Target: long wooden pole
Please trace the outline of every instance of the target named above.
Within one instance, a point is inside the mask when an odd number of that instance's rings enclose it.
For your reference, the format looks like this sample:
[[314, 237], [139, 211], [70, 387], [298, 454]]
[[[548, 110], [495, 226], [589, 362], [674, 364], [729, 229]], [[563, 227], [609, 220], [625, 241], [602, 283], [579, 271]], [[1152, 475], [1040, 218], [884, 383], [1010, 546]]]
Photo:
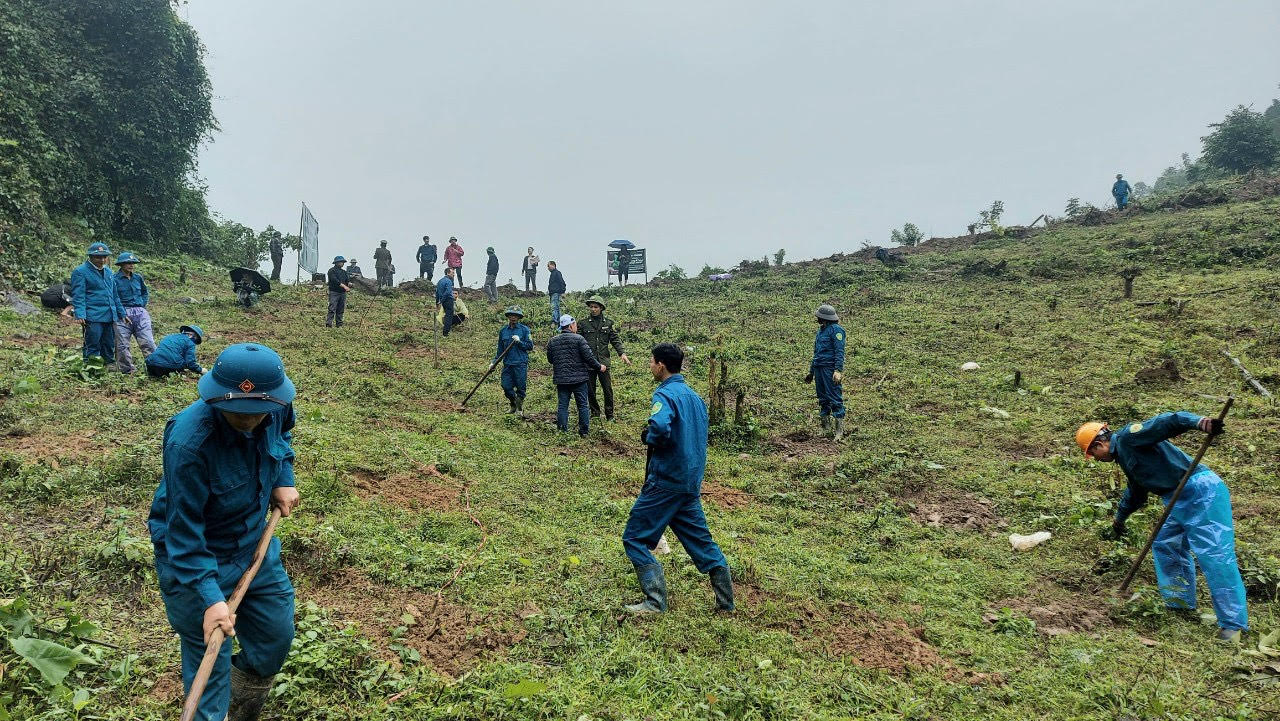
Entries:
[[[190, 721], [194, 719], [202, 696], [225, 637], [223, 631], [217, 627], [211, 634], [201, 663], [191, 686], [180, 717], [181, 721]], [[281, 517], [281, 512], [278, 507], [273, 510], [266, 527], [255, 551], [253, 562], [238, 581], [227, 603], [230, 615], [234, 615], [260, 567], [264, 559], [276, 527]]]
[[[1126, 591], [1134, 578], [1147, 554], [1148, 554], [1163, 526], [1169, 517], [1186, 484], [1195, 471], [1216, 435], [1211, 431], [1206, 437], [1194, 459], [1180, 480], [1144, 547], [1131, 566], [1118, 590], [1122, 592]], [[1219, 421], [1224, 421], [1234, 402], [1234, 397], [1228, 397], [1218, 416]]]
[[465, 407], [466, 404], [474, 394], [496, 367], [498, 363], [502, 361], [510, 350], [519, 342], [519, 338], [515, 337], [512, 341], [502, 352], [499, 356], [487, 370], [471, 391], [464, 399], [461, 404], [461, 407]]
[[1240, 372], [1242, 376], [1249, 385], [1262, 396], [1269, 399], [1273, 397], [1271, 393], [1245, 368], [1239, 359], [1231, 354], [1229, 350], [1224, 348], [1222, 352]]

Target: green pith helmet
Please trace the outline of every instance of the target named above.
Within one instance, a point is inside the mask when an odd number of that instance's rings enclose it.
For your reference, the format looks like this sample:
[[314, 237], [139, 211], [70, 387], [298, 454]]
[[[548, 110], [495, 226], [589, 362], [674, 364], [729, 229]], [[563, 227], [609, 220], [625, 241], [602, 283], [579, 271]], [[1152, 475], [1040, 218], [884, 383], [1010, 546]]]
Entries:
[[834, 322], [838, 322], [839, 319], [836, 311], [834, 307], [828, 304], [823, 304], [818, 307], [815, 314], [818, 319]]
[[523, 312], [520, 306], [514, 305], [507, 308], [504, 312], [504, 316], [516, 315], [521, 318], [523, 318], [525, 314]]
[[586, 300], [586, 305], [596, 304], [600, 305], [602, 309], [608, 307], [605, 301], [600, 295], [593, 295]]

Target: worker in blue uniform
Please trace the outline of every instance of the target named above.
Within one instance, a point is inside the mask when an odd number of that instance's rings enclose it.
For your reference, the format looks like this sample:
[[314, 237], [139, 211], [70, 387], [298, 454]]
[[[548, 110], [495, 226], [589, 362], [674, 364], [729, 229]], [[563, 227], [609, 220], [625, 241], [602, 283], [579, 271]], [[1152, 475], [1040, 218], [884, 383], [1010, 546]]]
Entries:
[[1115, 183], [1112, 188], [1112, 194], [1118, 209], [1126, 209], [1131, 192], [1131, 188], [1128, 182], [1124, 180], [1121, 174], [1117, 174]]
[[161, 339], [155, 350], [146, 358], [145, 365], [149, 376], [159, 378], [175, 373], [187, 370], [197, 373], [204, 373], [206, 369], [197, 361], [196, 348], [204, 339], [204, 334], [199, 325], [182, 325], [177, 333], [168, 335]]
[[[1219, 639], [1236, 642], [1248, 625], [1245, 591], [1236, 556], [1234, 528], [1229, 491], [1223, 480], [1202, 463], [1195, 468], [1151, 549], [1160, 591], [1169, 607], [1190, 614], [1196, 607], [1196, 561], [1205, 577], [1219, 628]], [[1193, 459], [1168, 440], [1192, 429], [1217, 435], [1223, 431], [1223, 421], [1186, 412], [1167, 413], [1112, 431], [1104, 422], [1087, 422], [1077, 431], [1076, 441], [1088, 458], [1117, 463], [1128, 479], [1111, 528], [1113, 538], [1124, 535], [1126, 518], [1143, 506], [1153, 492], [1167, 504]]]
[[[520, 306], [514, 304], [505, 310], [507, 325], [500, 329], [497, 347], [490, 369], [496, 365], [501, 356], [503, 368], [501, 376], [501, 387], [510, 404], [509, 413], [523, 414], [523, 405], [527, 390], [528, 353], [534, 349], [530, 328], [521, 322], [524, 314]], [[503, 357], [503, 351], [510, 347]]]
[[652, 348], [650, 371], [659, 385], [652, 397], [651, 415], [641, 434], [642, 440], [649, 448], [644, 485], [631, 510], [622, 538], [624, 550], [634, 565], [645, 599], [625, 608], [632, 613], [664, 612], [669, 607], [663, 567], [650, 551], [660, 542], [667, 527], [671, 528], [700, 572], [709, 574], [718, 610], [732, 611], [734, 607], [732, 580], [726, 559], [710, 533], [701, 503], [701, 488], [706, 462], [709, 418], [705, 403], [697, 393], [686, 384], [681, 374], [684, 352], [675, 344], [663, 343]]
[[115, 290], [115, 276], [105, 267], [110, 253], [108, 245], [96, 241], [88, 247], [88, 260], [71, 272], [71, 294], [75, 321], [83, 326], [83, 339], [82, 356], [85, 360], [95, 356], [102, 358], [105, 365], [115, 363], [115, 324], [122, 321], [128, 323], [124, 309]]
[[825, 304], [819, 306], [815, 314], [820, 327], [815, 339], [814, 351], [809, 372], [805, 379], [805, 383], [814, 382], [819, 403], [822, 427], [827, 433], [834, 429], [833, 440], [839, 441], [843, 438], [845, 410], [842, 394], [842, 383], [845, 351], [846, 335], [833, 306]]
[[435, 292], [435, 309], [438, 313], [443, 307], [443, 324], [442, 335], [447, 337], [452, 329], [455, 316], [454, 269], [447, 266], [441, 279], [437, 282]]
[[425, 277], [428, 282], [432, 280], [434, 268], [438, 258], [437, 247], [430, 243], [429, 236], [425, 235], [422, 238], [422, 244], [417, 250], [415, 257], [419, 263], [420, 271], [420, 278]]
[[135, 269], [140, 260], [133, 252], [125, 251], [116, 257], [115, 264], [119, 269], [114, 276], [115, 291], [123, 307], [125, 318], [114, 325], [118, 369], [123, 373], [132, 373], [135, 369], [131, 349], [131, 341], [135, 338], [145, 357], [156, 349], [151, 320], [148, 310], [149, 293], [144, 277]]
[[269, 506], [277, 506], [286, 517], [299, 505], [293, 470], [294, 387], [277, 352], [261, 344], [235, 344], [224, 350], [198, 384], [200, 399], [169, 420], [163, 435], [163, 477], [155, 493], [148, 524], [155, 551], [157, 575], [170, 624], [180, 637], [184, 688], [188, 691], [214, 629], [239, 639], [239, 652], [232, 656], [232, 642], [223, 645], [197, 710], [200, 721], [247, 721], [257, 718], [294, 637], [294, 591], [281, 563], [279, 539], [272, 538], [263, 562], [234, 616], [225, 602], [250, 563], [264, 530]]

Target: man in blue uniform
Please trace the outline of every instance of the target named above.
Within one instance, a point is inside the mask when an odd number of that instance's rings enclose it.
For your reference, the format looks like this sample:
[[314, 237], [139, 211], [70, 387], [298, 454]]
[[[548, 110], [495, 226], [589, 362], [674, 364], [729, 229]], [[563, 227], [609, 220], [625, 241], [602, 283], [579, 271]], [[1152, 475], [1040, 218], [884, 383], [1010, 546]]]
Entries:
[[203, 330], [198, 325], [182, 325], [177, 333], [165, 336], [144, 362], [149, 376], [157, 378], [162, 378], [170, 374], [187, 370], [197, 373], [205, 373], [204, 369], [197, 360], [196, 346], [203, 342]]
[[125, 311], [115, 290], [114, 275], [105, 268], [110, 251], [104, 243], [94, 242], [88, 249], [88, 260], [71, 272], [71, 288], [72, 304], [76, 321], [83, 326], [83, 338], [82, 357], [86, 360], [94, 356], [101, 357], [105, 364], [115, 363], [115, 323], [122, 321], [127, 322]]
[[272, 539], [261, 567], [233, 616], [225, 602], [250, 563], [264, 529], [269, 506], [278, 506], [287, 517], [300, 502], [294, 481], [291, 435], [295, 420], [292, 404], [295, 391], [278, 355], [265, 345], [235, 344], [223, 351], [199, 384], [200, 399], [169, 420], [164, 433], [163, 474], [147, 521], [155, 549], [157, 575], [168, 618], [181, 640], [184, 689], [189, 689], [213, 630], [239, 638], [239, 653], [232, 657], [232, 642], [223, 644], [197, 711], [200, 721], [243, 721], [257, 719], [276, 675], [286, 659], [294, 633], [294, 590], [281, 564], [279, 539]]
[[417, 249], [416, 258], [419, 263], [420, 269], [420, 278], [425, 276], [428, 281], [432, 280], [435, 265], [438, 256], [436, 246], [430, 243], [429, 236], [425, 235], [422, 238], [422, 245]]
[[660, 542], [667, 527], [672, 529], [700, 572], [709, 574], [718, 610], [732, 611], [734, 607], [731, 575], [725, 558], [710, 534], [700, 500], [701, 487], [705, 468], [709, 419], [705, 404], [699, 395], [686, 384], [682, 375], [683, 353], [675, 344], [665, 343], [653, 347], [650, 371], [659, 385], [652, 398], [651, 415], [640, 437], [649, 448], [645, 483], [631, 510], [622, 538], [625, 552], [635, 567], [645, 599], [625, 609], [634, 613], [664, 612], [668, 608], [667, 591], [662, 566], [650, 551]]
[[[499, 331], [497, 349], [490, 370], [497, 364], [500, 355], [504, 366], [501, 377], [501, 387], [510, 404], [509, 413], [517, 413], [523, 415], [523, 403], [526, 395], [527, 383], [528, 353], [534, 348], [530, 328], [520, 321], [524, 316], [522, 309], [517, 305], [506, 308], [507, 325]], [[504, 357], [502, 352], [511, 346]]]
[[[1189, 613], [1196, 608], [1196, 561], [1206, 580], [1222, 640], [1236, 641], [1248, 626], [1245, 591], [1237, 563], [1234, 530], [1229, 490], [1224, 482], [1203, 463], [1195, 468], [1151, 549], [1159, 587], [1168, 607]], [[1152, 492], [1162, 497], [1166, 504], [1193, 460], [1169, 440], [1191, 429], [1217, 435], [1223, 431], [1222, 421], [1186, 412], [1165, 413], [1140, 423], [1134, 423], [1113, 432], [1104, 422], [1085, 423], [1077, 432], [1076, 439], [1087, 458], [1117, 463], [1128, 478], [1110, 533], [1117, 538], [1124, 534], [1126, 518], [1144, 505]]]
[[443, 307], [443, 324], [442, 336], [447, 337], [452, 329], [455, 316], [455, 298], [453, 277], [455, 272], [453, 268], [446, 268], [441, 280], [437, 282], [435, 292], [435, 309], [438, 314]]
[[125, 318], [114, 325], [115, 341], [118, 353], [118, 369], [123, 373], [131, 373], [135, 370], [131, 350], [131, 339], [136, 338], [144, 357], [154, 351], [156, 346], [154, 340], [151, 320], [147, 309], [149, 293], [143, 276], [135, 270], [140, 260], [135, 254], [125, 251], [118, 256], [115, 262], [119, 269], [114, 276], [115, 291], [124, 309]]
[[834, 441], [840, 441], [843, 437], [845, 410], [842, 395], [842, 383], [846, 336], [834, 307], [824, 303], [817, 310], [815, 315], [820, 325], [815, 341], [813, 358], [805, 383], [816, 382], [815, 386], [820, 409], [823, 431], [831, 431], [834, 423]]
[[1113, 184], [1112, 193], [1118, 209], [1126, 209], [1131, 191], [1130, 185], [1123, 178], [1121, 174], [1117, 174], [1115, 183]]
[[344, 268], [347, 259], [340, 255], [333, 258], [333, 265], [327, 273], [328, 297], [328, 308], [325, 327], [343, 327], [347, 294], [350, 289], [350, 276]]

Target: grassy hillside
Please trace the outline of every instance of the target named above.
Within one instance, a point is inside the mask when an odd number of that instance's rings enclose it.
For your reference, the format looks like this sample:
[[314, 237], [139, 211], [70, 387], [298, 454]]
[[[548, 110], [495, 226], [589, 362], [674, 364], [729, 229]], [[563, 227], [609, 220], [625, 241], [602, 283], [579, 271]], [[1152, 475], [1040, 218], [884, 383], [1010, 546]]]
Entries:
[[[1020, 237], [928, 242], [893, 270], [862, 253], [739, 275], [726, 284], [699, 280], [608, 292], [610, 308], [636, 361], [657, 341], [677, 341], [690, 349], [689, 380], [706, 397], [713, 356], [727, 368], [727, 421], [715, 428], [705, 490], [710, 525], [732, 564], [740, 602], [734, 615], [714, 615], [710, 588], [680, 548], [665, 558], [673, 609], [659, 618], [630, 619], [619, 608], [639, 593], [618, 538], [642, 474], [644, 451], [637, 439], [653, 385], [643, 363], [616, 366], [620, 420], [579, 441], [552, 428], [554, 392], [544, 354], [534, 353], [526, 420], [509, 416], [495, 378], [461, 411], [457, 404], [493, 356], [500, 307], [471, 299], [476, 318], [442, 344], [437, 366], [424, 296], [352, 297], [343, 330], [324, 329], [324, 290], [280, 288], [249, 312], [235, 307], [219, 270], [193, 262], [185, 287], [171, 262], [146, 265], [159, 331], [196, 321], [210, 333], [201, 360], [232, 343], [254, 339], [279, 349], [299, 389], [296, 440], [302, 512], [281, 525], [287, 564], [298, 590], [299, 635], [269, 717], [327, 719], [1117, 719], [1274, 718], [1280, 685], [1251, 682], [1232, 667], [1261, 661], [1211, 641], [1212, 629], [1162, 614], [1148, 561], [1131, 602], [1110, 595], [1158, 511], [1154, 504], [1135, 517], [1123, 542], [1100, 540], [1122, 480], [1114, 466], [1084, 462], [1070, 438], [1081, 421], [1101, 417], [1117, 423], [1177, 409], [1214, 413], [1227, 393], [1238, 396], [1228, 432], [1206, 459], [1231, 485], [1256, 631], [1280, 629], [1274, 586], [1280, 575], [1277, 409], [1247, 389], [1220, 350], [1227, 345], [1265, 384], [1280, 392], [1280, 199], [1264, 197], [1197, 209], [1105, 216]], [[68, 618], [97, 626], [80, 632], [118, 647], [85, 644], [89, 656], [56, 691], [4, 647], [0, 698], [14, 718], [64, 718], [81, 688], [82, 718], [176, 718], [178, 654], [154, 581], [144, 519], [160, 470], [159, 440], [164, 421], [197, 397], [190, 380], [76, 376], [77, 331], [48, 313], [27, 319], [0, 311], [0, 522], [0, 597], [25, 599], [38, 623], [57, 632]], [[854, 431], [838, 447], [820, 438], [812, 387], [803, 384], [815, 328], [811, 310], [822, 301], [837, 305], [850, 338], [844, 388]], [[546, 299], [521, 299], [542, 347], [550, 329]], [[1052, 530], [1053, 540], [1024, 554], [1011, 551], [1007, 534]], [[1121, 299], [1120, 268], [1141, 265], [1133, 300]], [[737, 390], [745, 398], [740, 424], [733, 421]], [[585, 313], [576, 294], [567, 310]]]

